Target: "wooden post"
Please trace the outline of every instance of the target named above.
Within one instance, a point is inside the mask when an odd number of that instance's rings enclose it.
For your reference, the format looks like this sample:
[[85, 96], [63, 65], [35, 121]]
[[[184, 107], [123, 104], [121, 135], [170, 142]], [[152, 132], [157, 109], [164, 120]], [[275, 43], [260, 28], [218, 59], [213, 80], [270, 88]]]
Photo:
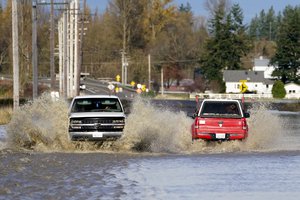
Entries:
[[60, 96], [63, 96], [63, 20], [61, 17], [58, 23], [58, 31], [59, 47], [59, 90]]
[[[67, 57], [67, 47], [68, 47], [67, 43], [68, 39], [67, 32], [67, 11], [68, 7], [66, 3], [64, 7], [63, 20], [63, 78], [63, 95], [66, 100], [68, 98], [67, 93], [68, 88], [67, 81], [68, 77], [67, 70], [68, 66], [66, 65], [68, 64]], [[63, 2], [67, 3], [67, 1], [66, 0]]]
[[70, 22], [69, 29], [70, 27], [69, 32], [70, 39], [69, 42], [69, 61], [70, 59], [69, 66], [69, 73], [70, 79], [69, 83], [70, 91], [69, 96], [72, 97], [74, 97], [73, 96], [74, 87], [73, 89], [74, 84], [74, 1], [71, 1], [70, 3], [69, 20]]
[[164, 83], [163, 78], [164, 80], [163, 76], [163, 72], [164, 73], [163, 67], [161, 67], [161, 95], [164, 95]]
[[74, 91], [73, 95], [77, 96], [78, 94], [79, 96], [79, 84], [80, 84], [79, 80], [80, 76], [78, 76], [78, 58], [79, 60], [78, 53], [78, 19], [78, 14], [79, 4], [78, 0], [75, 0], [75, 4], [74, 15], [75, 13], [74, 20], [74, 25], [75, 23], [74, 30], [74, 36], [75, 34], [74, 42], [75, 40], [74, 47]]
[[51, 86], [51, 90], [54, 91], [55, 89], [55, 78], [56, 80], [55, 73], [54, 56], [54, 23], [54, 5], [53, 0], [51, 0], [51, 4], [50, 19], [50, 68]]
[[36, 0], [33, 0], [32, 5], [32, 66], [33, 80], [32, 85], [33, 83], [32, 93], [33, 91], [33, 99], [36, 99], [38, 96], [38, 68], [37, 49], [37, 13], [36, 8], [37, 10], [37, 4]]
[[152, 55], [148, 54], [148, 86], [149, 92], [151, 89], [151, 56]]
[[12, 38], [13, 58], [13, 106], [14, 110], [18, 109], [19, 107], [19, 60], [18, 41], [18, 19], [17, 0], [12, 0]]

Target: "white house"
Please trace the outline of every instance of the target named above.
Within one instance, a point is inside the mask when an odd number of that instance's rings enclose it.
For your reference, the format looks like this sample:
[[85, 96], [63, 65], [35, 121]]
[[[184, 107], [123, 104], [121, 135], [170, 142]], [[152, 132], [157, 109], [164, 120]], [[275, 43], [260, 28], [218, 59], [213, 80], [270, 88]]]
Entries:
[[286, 96], [288, 98], [299, 98], [300, 94], [300, 85], [293, 83], [287, 83], [289, 84], [285, 84]]
[[225, 70], [223, 74], [223, 79], [226, 85], [226, 93], [240, 93], [240, 89], [241, 81], [243, 80], [247, 81], [244, 83], [248, 86], [248, 91], [251, 92], [259, 94], [269, 94], [273, 93], [271, 92], [273, 85], [273, 81], [265, 78], [264, 75], [264, 71], [257, 71], [237, 70]]
[[262, 57], [262, 56], [259, 58], [254, 59], [254, 65], [252, 69], [254, 71], [263, 71], [264, 73], [264, 77], [268, 79], [274, 79], [274, 77], [272, 77], [272, 74], [275, 69], [275, 67], [271, 65], [270, 64], [270, 60]]
[[[269, 64], [270, 60], [262, 57], [254, 59], [254, 65], [252, 69], [254, 71], [240, 70], [224, 70], [223, 75], [223, 80], [226, 86], [226, 93], [240, 93], [241, 81], [246, 81], [245, 83], [248, 88], [248, 91], [258, 94], [264, 94], [268, 96], [272, 93], [272, 89], [274, 82], [274, 77], [271, 76], [276, 67]], [[287, 93], [286, 98], [300, 98], [300, 85], [293, 83], [289, 83], [285, 85], [285, 89]], [[300, 69], [299, 72], [300, 74]]]

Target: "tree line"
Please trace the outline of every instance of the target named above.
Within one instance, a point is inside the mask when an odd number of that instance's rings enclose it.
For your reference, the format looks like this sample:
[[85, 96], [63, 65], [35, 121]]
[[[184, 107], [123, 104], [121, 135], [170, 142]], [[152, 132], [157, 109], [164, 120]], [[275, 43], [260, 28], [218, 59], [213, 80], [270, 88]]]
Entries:
[[[83, 62], [82, 71], [90, 73], [92, 77], [115, 77], [121, 73], [121, 53], [124, 52], [128, 63], [128, 80], [138, 83], [148, 83], [148, 55], [151, 55], [151, 78], [153, 86], [157, 86], [160, 81], [160, 69], [164, 68], [164, 81], [167, 87], [185, 78], [194, 78], [195, 84], [190, 90], [203, 91], [209, 88], [216, 91], [224, 91], [224, 85], [222, 79], [222, 71], [228, 69], [236, 70], [241, 69], [248, 69], [252, 67], [254, 58], [261, 56], [271, 59], [271, 64], [278, 66], [274, 73], [274, 77], [280, 79], [285, 83], [292, 81], [299, 83], [300, 47], [300, 6], [287, 6], [282, 12], [276, 13], [272, 7], [267, 11], [263, 10], [252, 19], [249, 24], [245, 24], [242, 8], [237, 4], [233, 4], [228, 0], [206, 0], [203, 6], [209, 10], [209, 17], [197, 16], [193, 13], [191, 5], [187, 3], [176, 6], [173, 0], [110, 0], [105, 11], [100, 13], [97, 9], [92, 11], [89, 7], [85, 10], [84, 20], [86, 29], [83, 42]], [[31, 81], [31, 0], [19, 0], [19, 32], [20, 41], [19, 45], [21, 74], [21, 87]], [[7, 4], [0, 7], [0, 73], [12, 74], [11, 31], [11, 1], [7, 0]], [[38, 44], [39, 76], [50, 76], [49, 48], [49, 19], [50, 13], [48, 7], [38, 7]], [[55, 14], [58, 20], [61, 11], [57, 10]], [[56, 58], [56, 72], [58, 72], [58, 58]]]

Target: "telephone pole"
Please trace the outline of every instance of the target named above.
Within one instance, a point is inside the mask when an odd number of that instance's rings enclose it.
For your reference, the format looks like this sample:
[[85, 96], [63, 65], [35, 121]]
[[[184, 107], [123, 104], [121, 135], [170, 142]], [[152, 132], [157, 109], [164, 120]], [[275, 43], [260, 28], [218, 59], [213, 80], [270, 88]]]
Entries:
[[[75, 23], [74, 32], [75, 36], [74, 53], [75, 60], [74, 58], [74, 94], [75, 96], [79, 95], [80, 76], [80, 70], [81, 68], [79, 66], [79, 44], [78, 25], [79, 11], [78, 13], [79, 7], [79, 0], [75, 0], [75, 18], [74, 16]], [[85, 0], [84, 1], [83, 3], [85, 4]]]
[[[81, 14], [81, 26], [80, 41], [79, 52], [80, 50], [79, 57], [79, 58], [77, 66], [77, 80], [76, 78], [75, 83], [76, 95], [79, 95], [79, 89], [81, 73], [83, 60], [83, 44], [84, 36], [83, 38], [84, 32], [84, 28], [85, 14], [86, 4], [86, 0], [83, 0], [83, 10]], [[78, 1], [76, 5], [78, 6]]]
[[32, 85], [33, 99], [36, 99], [38, 96], [38, 79], [37, 54], [37, 13], [36, 8], [37, 10], [37, 4], [36, 0], [33, 0], [32, 5], [32, 66], [33, 80]]
[[68, 86], [67, 82], [68, 76], [67, 72], [68, 66], [67, 52], [68, 44], [68, 33], [67, 35], [68, 26], [67, 22], [68, 22], [67, 18], [67, 14], [68, 10], [67, 0], [65, 0], [65, 4], [66, 3], [64, 7], [63, 18], [63, 78], [63, 95], [66, 100], [68, 97]]
[[51, 90], [54, 91], [55, 89], [55, 78], [56, 80], [55, 73], [54, 55], [54, 22], [54, 4], [53, 0], [51, 0], [51, 4], [50, 19], [50, 67], [51, 85]]
[[151, 89], [151, 56], [152, 55], [148, 54], [148, 86], [149, 92]]
[[18, 40], [18, 20], [17, 16], [18, 16], [17, 4], [17, 0], [12, 0], [12, 38], [13, 58], [13, 107], [15, 111], [19, 106], [19, 56], [18, 45], [19, 47]]

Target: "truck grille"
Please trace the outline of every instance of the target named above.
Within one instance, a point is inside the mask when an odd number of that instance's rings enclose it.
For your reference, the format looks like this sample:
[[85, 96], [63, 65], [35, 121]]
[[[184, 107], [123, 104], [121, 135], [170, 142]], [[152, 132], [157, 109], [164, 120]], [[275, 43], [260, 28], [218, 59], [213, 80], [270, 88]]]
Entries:
[[[123, 117], [114, 117], [110, 118], [76, 118], [70, 119], [70, 123], [69, 130], [73, 131], [74, 132], [84, 132], [95, 131], [108, 132], [123, 131], [125, 123], [125, 118]], [[76, 123], [72, 123], [73, 120], [77, 122]]]

